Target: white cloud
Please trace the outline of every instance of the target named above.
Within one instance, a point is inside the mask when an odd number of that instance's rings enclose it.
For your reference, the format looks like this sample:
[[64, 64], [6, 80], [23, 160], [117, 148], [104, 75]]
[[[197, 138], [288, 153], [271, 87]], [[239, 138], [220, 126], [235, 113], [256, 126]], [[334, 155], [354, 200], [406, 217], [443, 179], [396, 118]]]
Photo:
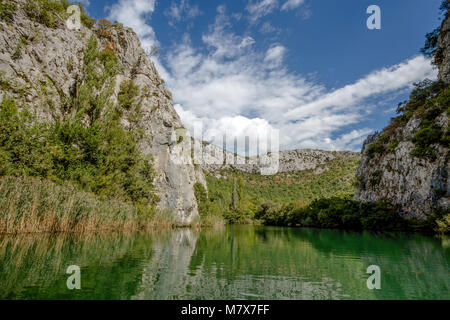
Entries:
[[395, 94], [400, 90], [410, 86], [414, 82], [427, 77], [434, 78], [436, 73], [427, 59], [422, 56], [418, 56], [392, 67], [373, 72], [355, 83], [333, 91], [328, 91], [321, 85], [289, 71], [283, 64], [286, 48], [278, 44], [272, 44], [263, 54], [256, 51], [250, 46], [242, 47], [245, 38], [232, 33], [224, 7], [220, 7], [215, 23], [203, 37], [203, 41], [208, 47], [208, 53], [198, 51], [191, 46], [188, 38], [167, 56], [167, 66], [172, 78], [168, 82], [182, 120], [187, 126], [192, 121], [201, 119], [205, 124], [206, 138], [212, 141], [216, 135], [220, 139], [225, 128], [234, 128], [237, 135], [248, 134], [266, 129], [276, 128], [280, 130], [280, 141], [283, 149], [302, 148], [318, 148], [330, 150], [358, 149], [363, 140], [372, 130], [370, 128], [356, 129], [354, 127], [366, 119], [377, 105], [367, 101], [381, 94]]
[[[250, 35], [239, 35], [232, 32], [232, 20], [228, 17], [224, 6], [218, 6], [216, 20], [202, 36], [203, 48], [193, 48], [189, 35], [185, 35], [182, 41], [174, 46], [163, 59], [166, 69], [156, 60], [156, 65], [172, 92], [177, 111], [187, 127], [198, 121], [203, 121], [205, 128], [204, 134], [196, 137], [212, 141], [220, 140], [226, 130], [231, 131], [242, 141], [242, 136], [254, 137], [275, 128], [280, 130], [280, 141], [283, 149], [306, 148], [317, 148], [331, 150], [358, 149], [363, 140], [373, 129], [361, 125], [378, 106], [374, 101], [382, 94], [383, 98], [394, 96], [410, 87], [413, 82], [427, 78], [436, 78], [436, 71], [432, 67], [429, 60], [419, 55], [391, 67], [373, 72], [352, 84], [330, 91], [316, 81], [309, 80], [300, 74], [291, 72], [282, 62], [288, 49], [276, 42], [268, 46], [264, 52], [259, 51], [253, 46], [254, 40]], [[157, 42], [152, 28], [145, 22], [154, 9], [155, 1], [119, 0], [118, 4], [112, 7], [110, 16], [129, 26], [135, 28], [143, 43], [151, 44]], [[267, 12], [276, 1], [261, 1], [252, 3], [259, 14]]]
[[285, 11], [292, 10], [298, 7], [304, 3], [304, 0], [289, 0], [283, 4], [281, 8], [282, 11]]
[[276, 27], [274, 27], [270, 22], [266, 22], [261, 26], [260, 31], [262, 33], [268, 34], [269, 33], [280, 32], [280, 29]]
[[368, 97], [401, 89], [425, 78], [436, 78], [436, 71], [430, 65], [430, 61], [425, 57], [420, 55], [394, 66], [374, 72], [353, 84], [344, 87], [334, 91], [317, 100], [291, 110], [288, 115], [294, 117], [302, 117], [314, 110], [324, 110], [328, 108], [333, 108], [336, 110], [348, 109]]
[[[268, 150], [269, 147], [267, 139], [262, 139], [270, 133], [276, 130], [267, 120], [258, 118], [251, 119], [241, 116], [227, 116], [216, 119], [212, 119], [198, 116], [191, 111], [183, 109], [184, 108], [178, 104], [174, 106], [177, 112], [183, 120], [190, 132], [194, 134], [196, 138], [212, 143], [219, 146], [223, 146], [224, 133], [226, 137], [227, 150], [233, 151], [235, 138], [237, 141], [237, 152], [245, 154], [245, 137], [248, 137], [249, 141], [255, 142], [260, 140], [259, 146], [260, 150]], [[256, 152], [251, 152], [251, 156], [256, 155]]]
[[176, 22], [184, 21], [189, 19], [193, 19], [202, 14], [202, 13], [197, 5], [191, 5], [189, 0], [181, 0], [179, 1], [173, 1], [169, 9], [165, 11], [165, 15], [170, 18], [169, 24], [172, 25]]
[[256, 42], [252, 37], [248, 36], [244, 38], [241, 43], [240, 46], [242, 48], [252, 45]]
[[246, 8], [250, 15], [250, 20], [254, 22], [258, 20], [258, 19], [271, 13], [277, 8], [279, 4], [279, 0], [261, 0], [257, 1], [250, 1]]
[[264, 60], [269, 66], [273, 68], [281, 65], [286, 51], [285, 47], [281, 45], [275, 45], [268, 49], [268, 50], [264, 59]]

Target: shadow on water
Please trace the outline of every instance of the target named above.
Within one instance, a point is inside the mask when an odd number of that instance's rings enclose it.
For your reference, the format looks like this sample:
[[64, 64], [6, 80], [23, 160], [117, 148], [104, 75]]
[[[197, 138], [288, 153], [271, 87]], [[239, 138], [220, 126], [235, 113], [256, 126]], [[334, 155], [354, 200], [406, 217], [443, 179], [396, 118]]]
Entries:
[[[247, 226], [231, 226], [218, 229], [193, 230], [183, 229], [157, 233], [108, 234], [94, 235], [29, 235], [13, 237], [0, 237], [0, 299], [449, 299], [450, 240], [424, 236], [398, 233], [379, 234], [326, 230]], [[65, 269], [71, 265], [78, 265], [81, 269], [81, 290], [67, 290]], [[367, 267], [374, 264], [381, 268], [381, 290], [369, 290], [366, 285]]]

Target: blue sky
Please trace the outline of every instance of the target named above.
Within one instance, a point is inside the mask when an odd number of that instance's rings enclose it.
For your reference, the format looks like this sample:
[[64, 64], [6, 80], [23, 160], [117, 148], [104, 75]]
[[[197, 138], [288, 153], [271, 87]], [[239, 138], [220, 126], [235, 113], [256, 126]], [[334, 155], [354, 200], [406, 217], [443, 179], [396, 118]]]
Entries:
[[[426, 33], [440, 25], [439, 7], [441, 0], [174, 0], [145, 0], [85, 1], [89, 14], [97, 19], [106, 17], [134, 28], [146, 50], [155, 44], [159, 49], [159, 56], [152, 58], [167, 86], [173, 93], [175, 107], [187, 128], [196, 123], [203, 123], [202, 138], [213, 142], [227, 131], [238, 137], [261, 135], [272, 129], [280, 130], [281, 149], [310, 148], [333, 150], [358, 150], [367, 135], [383, 128], [395, 114], [396, 105], [407, 98], [413, 82], [436, 76], [436, 72], [425, 57], [419, 55]], [[374, 4], [381, 8], [381, 30], [369, 30], [366, 25], [367, 7]]]

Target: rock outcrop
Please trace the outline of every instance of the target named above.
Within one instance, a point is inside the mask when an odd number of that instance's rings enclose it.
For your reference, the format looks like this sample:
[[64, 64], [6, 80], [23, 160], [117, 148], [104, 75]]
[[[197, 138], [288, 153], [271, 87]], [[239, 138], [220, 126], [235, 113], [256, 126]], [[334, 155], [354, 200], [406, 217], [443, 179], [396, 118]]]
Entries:
[[265, 154], [258, 157], [244, 157], [222, 149], [216, 145], [203, 142], [203, 143], [197, 141], [195, 145], [195, 150], [199, 156], [194, 156], [195, 161], [208, 173], [212, 173], [222, 170], [236, 170], [250, 173], [271, 174], [309, 170], [314, 170], [319, 166], [338, 158], [354, 157], [357, 153], [348, 151], [340, 152], [332, 152], [328, 151], [304, 149]]
[[181, 121], [173, 107], [171, 93], [167, 90], [154, 65], [142, 47], [135, 32], [118, 24], [112, 25], [103, 37], [97, 30], [83, 26], [78, 30], [70, 30], [66, 25], [66, 17], [62, 14], [49, 25], [30, 18], [30, 13], [24, 10], [27, 1], [23, 0], [9, 1], [16, 5], [15, 11], [5, 20], [0, 22], [0, 73], [2, 84], [0, 95], [0, 100], [7, 95], [24, 104], [32, 106], [40, 121], [53, 121], [62, 115], [61, 108], [70, 96], [76, 83], [83, 75], [83, 67], [84, 51], [91, 37], [96, 37], [99, 48], [108, 48], [114, 52], [121, 66], [120, 70], [115, 77], [115, 89], [110, 98], [116, 104], [121, 82], [132, 79], [140, 90], [138, 100], [141, 101], [143, 116], [137, 126], [145, 131], [145, 138], [140, 146], [142, 152], [153, 156], [156, 173], [155, 184], [160, 201], [159, 208], [172, 211], [181, 223], [190, 223], [198, 214], [193, 185], [199, 180], [204, 181], [203, 174], [194, 168], [189, 145], [177, 137], [176, 130], [182, 127]]
[[[361, 163], [357, 173], [357, 188], [355, 194], [355, 200], [366, 202], [381, 201], [385, 200], [397, 206], [400, 212], [406, 217], [425, 218], [436, 210], [448, 211], [450, 202], [449, 196], [450, 192], [448, 181], [449, 163], [448, 164], [449, 150], [446, 138], [448, 134], [448, 118], [446, 102], [428, 103], [437, 94], [433, 93], [425, 100], [418, 98], [419, 106], [412, 106], [380, 133], [368, 137], [363, 146]], [[439, 50], [443, 57], [442, 62], [439, 66], [439, 79], [443, 81], [444, 89], [450, 81], [450, 19], [448, 14], [441, 26], [439, 40]], [[425, 147], [432, 152], [432, 156], [420, 156], [417, 151], [416, 144], [421, 137], [424, 141]], [[435, 136], [441, 134], [440, 141], [436, 141]], [[402, 117], [407, 119], [406, 123], [403, 122]], [[421, 129], [421, 136], [416, 135]]]

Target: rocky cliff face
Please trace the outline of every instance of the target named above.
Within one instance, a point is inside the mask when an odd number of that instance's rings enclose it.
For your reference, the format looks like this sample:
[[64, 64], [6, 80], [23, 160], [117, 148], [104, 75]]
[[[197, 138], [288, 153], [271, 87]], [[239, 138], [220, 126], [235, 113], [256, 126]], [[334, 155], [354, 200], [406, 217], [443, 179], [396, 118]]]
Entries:
[[424, 218], [435, 210], [448, 211], [450, 203], [448, 177], [449, 168], [448, 127], [448, 84], [450, 80], [450, 21], [448, 13], [446, 18], [442, 25], [439, 40], [439, 49], [443, 56], [442, 62], [439, 66], [439, 79], [444, 82], [424, 89], [420, 92], [426, 95], [426, 99], [412, 93], [410, 104], [402, 107], [402, 114], [392, 121], [390, 125], [381, 132], [368, 137], [363, 146], [361, 163], [357, 173], [357, 189], [355, 193], [355, 200], [366, 202], [387, 200], [397, 206], [406, 217], [413, 217]]
[[250, 173], [271, 174], [309, 170], [314, 170], [319, 166], [338, 158], [354, 157], [357, 153], [348, 151], [342, 152], [333, 152], [318, 150], [313, 150], [305, 149], [299, 150], [283, 151], [276, 153], [266, 154], [259, 157], [252, 157], [248, 158], [232, 153], [212, 144], [197, 142], [194, 149], [199, 156], [194, 157], [195, 161], [199, 163], [203, 170], [208, 173], [213, 173], [219, 170], [237, 170]]
[[173, 211], [182, 223], [190, 223], [198, 214], [193, 185], [199, 180], [204, 181], [203, 172], [196, 171], [192, 162], [190, 148], [188, 144], [177, 136], [176, 131], [183, 126], [172, 105], [171, 93], [164, 88], [163, 82], [149, 57], [142, 48], [138, 37], [132, 30], [117, 24], [110, 26], [103, 34], [94, 28], [82, 26], [80, 30], [69, 30], [65, 22], [67, 17], [63, 14], [55, 14], [51, 23], [46, 23], [45, 16], [39, 16], [35, 19], [30, 18], [30, 12], [25, 12], [27, 1], [23, 0], [9, 1], [17, 6], [13, 13], [0, 23], [0, 69], [1, 83], [0, 100], [7, 95], [22, 103], [32, 106], [41, 121], [53, 121], [62, 115], [62, 108], [73, 93], [73, 89], [78, 80], [83, 77], [83, 67], [84, 51], [91, 37], [96, 37], [100, 49], [105, 48], [115, 53], [120, 65], [120, 70], [115, 76], [115, 87], [110, 97], [111, 101], [117, 103], [121, 82], [132, 80], [139, 88], [139, 95], [137, 99], [141, 102], [143, 115], [136, 127], [144, 130], [145, 138], [139, 147], [143, 153], [153, 155], [156, 173], [155, 184], [160, 201], [159, 208]]

